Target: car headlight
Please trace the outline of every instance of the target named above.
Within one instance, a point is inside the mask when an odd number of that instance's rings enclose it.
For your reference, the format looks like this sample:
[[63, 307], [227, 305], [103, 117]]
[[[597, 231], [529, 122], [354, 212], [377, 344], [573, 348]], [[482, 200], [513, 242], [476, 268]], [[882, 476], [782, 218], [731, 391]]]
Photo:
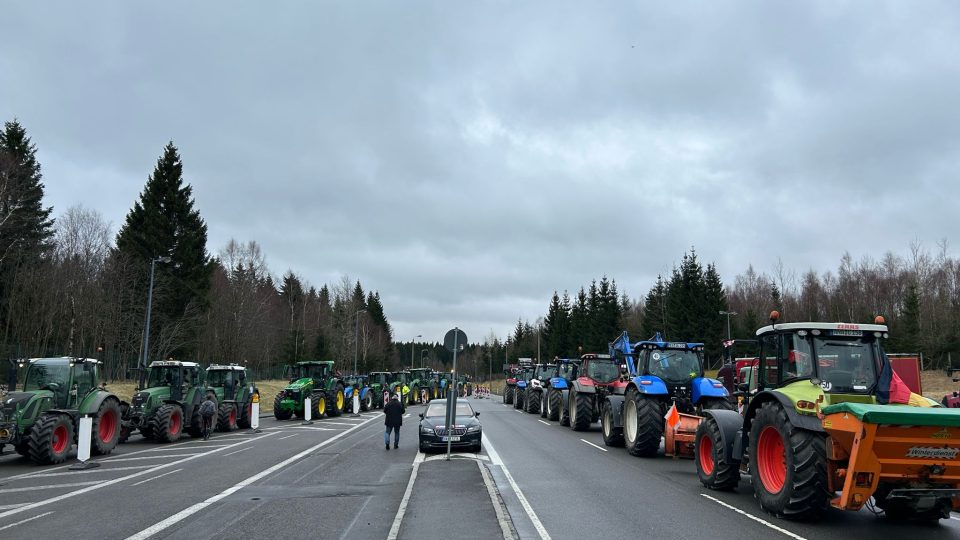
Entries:
[[478, 424], [474, 425], [471, 425], [466, 432], [471, 433], [475, 433], [480, 431], [482, 427]]
[[430, 435], [434, 435], [435, 433], [434, 429], [426, 426], [421, 426], [420, 429], [420, 433], [423, 434]]

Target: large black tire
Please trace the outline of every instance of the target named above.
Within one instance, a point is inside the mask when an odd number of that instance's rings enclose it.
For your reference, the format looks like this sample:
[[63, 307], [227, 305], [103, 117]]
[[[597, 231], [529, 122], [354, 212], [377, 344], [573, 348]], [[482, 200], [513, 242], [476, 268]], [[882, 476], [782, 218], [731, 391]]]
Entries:
[[61, 414], [43, 414], [36, 421], [28, 434], [27, 447], [28, 457], [36, 463], [41, 465], [58, 464], [66, 460], [74, 441], [74, 428], [72, 420], [69, 416]]
[[540, 418], [548, 418], [548, 401], [547, 397], [549, 393], [549, 389], [544, 389], [540, 391]]
[[[566, 427], [570, 426], [569, 406], [567, 407], [562, 394], [561, 394], [559, 402], [559, 425]], [[569, 390], [568, 392], [566, 401], [568, 402], [572, 397]]]
[[245, 429], [250, 428], [252, 423], [252, 395], [251, 395], [248, 402], [244, 404], [238, 404], [240, 408], [240, 414], [237, 423], [238, 428]]
[[530, 390], [527, 395], [525, 399], [526, 403], [526, 412], [532, 414], [540, 414], [541, 399], [540, 395], [543, 391], [539, 392]]
[[569, 400], [569, 420], [571, 429], [575, 431], [586, 431], [589, 429], [593, 415], [593, 401], [596, 395], [581, 393], [576, 393], [575, 397], [571, 396]]
[[725, 410], [736, 411], [737, 407], [735, 403], [728, 398], [724, 397], [719, 398], [706, 398], [701, 402], [699, 407], [702, 415], [702, 410]]
[[524, 407], [525, 390], [521, 392], [519, 388], [514, 388], [514, 408], [522, 410]]
[[[345, 407], [345, 396], [343, 386], [339, 383], [335, 386], [330, 402], [326, 403], [327, 413], [329, 417], [338, 417], [343, 414]], [[315, 419], [320, 417], [314, 417]]]
[[514, 388], [516, 387], [510, 386], [506, 386], [504, 391], [503, 402], [505, 404], [512, 404], [514, 400]]
[[95, 455], [105, 455], [110, 453], [119, 443], [122, 425], [120, 404], [116, 399], [108, 398], [101, 403], [96, 416], [93, 418], [91, 438], [91, 453]]
[[[198, 403], [190, 413], [190, 423], [185, 430], [192, 438], [203, 438], [203, 419], [199, 412], [200, 406]], [[204, 399], [211, 398], [219, 411], [219, 405], [216, 396], [213, 392], [207, 392], [207, 393]]]
[[728, 463], [725, 454], [725, 447], [722, 440], [720, 429], [715, 419], [707, 416], [699, 425], [695, 436], [694, 459], [697, 469], [698, 476], [702, 484], [709, 489], [716, 490], [731, 490], [737, 487], [740, 480], [739, 463], [733, 462]]
[[157, 441], [169, 443], [175, 442], [181, 438], [183, 432], [184, 422], [184, 415], [180, 406], [172, 404], [164, 404], [157, 408], [156, 413], [149, 419], [150, 429]]
[[796, 519], [807, 519], [818, 516], [827, 508], [832, 495], [828, 490], [825, 434], [800, 429], [793, 426], [783, 408], [777, 402], [768, 402], [761, 405], [751, 425], [749, 453], [751, 476], [755, 496], [765, 510], [775, 515]]
[[224, 432], [228, 432], [236, 430], [238, 426], [238, 417], [236, 405], [232, 403], [221, 403], [218, 409], [217, 423], [216, 427], [218, 431]]
[[373, 400], [372, 391], [368, 390], [364, 398], [360, 400], [360, 409], [364, 412], [373, 409]]
[[557, 390], [551, 388], [548, 392], [547, 401], [548, 401], [547, 416], [548, 420], [553, 421], [559, 420], [563, 408], [561, 391]]
[[645, 397], [637, 392], [630, 392], [624, 402], [624, 429], [625, 443], [631, 455], [643, 457], [655, 457], [658, 453], [664, 428], [663, 407], [661, 402], [655, 399]]
[[273, 412], [276, 420], [286, 420], [290, 419], [292, 415], [292, 411], [281, 408], [281, 404], [283, 400], [284, 396], [284, 391], [281, 391], [276, 394], [274, 401], [274, 407]]
[[316, 420], [322, 418], [326, 413], [330, 416], [339, 416], [339, 414], [333, 414], [330, 410], [336, 407], [330, 407], [327, 401], [325, 393], [321, 392], [313, 392], [310, 397], [311, 403], [311, 420]]
[[606, 446], [619, 447], [624, 447], [623, 427], [617, 428], [613, 426], [613, 418], [612, 409], [609, 401], [604, 401], [602, 408], [600, 420], [604, 442]]

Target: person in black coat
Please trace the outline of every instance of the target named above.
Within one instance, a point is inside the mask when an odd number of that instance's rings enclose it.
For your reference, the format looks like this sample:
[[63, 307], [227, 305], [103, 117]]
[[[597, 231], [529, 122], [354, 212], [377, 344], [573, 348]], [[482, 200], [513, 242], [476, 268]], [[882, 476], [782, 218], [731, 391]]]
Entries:
[[390, 401], [385, 405], [383, 411], [385, 415], [385, 431], [384, 438], [386, 451], [390, 449], [389, 440], [391, 429], [394, 434], [394, 449], [398, 448], [399, 439], [403, 416], [405, 409], [398, 396], [395, 392], [391, 397]]

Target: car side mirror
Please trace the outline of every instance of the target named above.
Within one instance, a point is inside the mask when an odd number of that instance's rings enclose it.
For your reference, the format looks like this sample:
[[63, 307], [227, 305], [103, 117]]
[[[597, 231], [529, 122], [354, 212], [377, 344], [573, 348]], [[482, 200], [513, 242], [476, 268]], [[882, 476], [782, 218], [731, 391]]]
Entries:
[[424, 413], [420, 413], [419, 416], [422, 421], [425, 417], [425, 414]]
[[474, 415], [475, 417], [479, 417], [480, 413], [479, 412], [475, 412]]

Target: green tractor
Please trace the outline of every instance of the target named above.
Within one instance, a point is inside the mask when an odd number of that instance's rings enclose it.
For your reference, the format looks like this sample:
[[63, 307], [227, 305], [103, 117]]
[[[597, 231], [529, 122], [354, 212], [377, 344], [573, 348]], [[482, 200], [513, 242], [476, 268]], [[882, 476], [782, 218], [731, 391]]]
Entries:
[[389, 387], [391, 393], [397, 393], [400, 397], [401, 402], [408, 405], [412, 405], [413, 404], [410, 385], [411, 379], [410, 371], [402, 370], [404, 371], [392, 372], [393, 378]]
[[342, 415], [346, 407], [345, 389], [344, 381], [333, 373], [334, 361], [303, 361], [287, 367], [287, 373], [291, 383], [274, 397], [274, 417], [279, 420], [286, 420], [295, 415], [301, 418], [305, 417], [305, 398], [311, 398], [311, 419], [318, 419], [326, 415], [333, 417]]
[[237, 364], [221, 365], [214, 364], [207, 367], [205, 383], [209, 389], [215, 393], [219, 403], [217, 429], [223, 432], [228, 432], [241, 428], [251, 428], [252, 404], [253, 395], [258, 392], [252, 381], [246, 381], [246, 368]]
[[368, 376], [368, 385], [372, 394], [373, 408], [382, 408], [384, 405], [384, 393], [390, 391], [390, 383], [393, 377], [391, 372], [371, 372]]
[[[88, 415], [93, 418], [91, 454], [109, 454], [116, 446], [120, 437], [121, 401], [99, 384], [97, 370], [99, 361], [91, 359], [62, 357], [33, 359], [19, 362], [11, 369], [10, 389], [0, 404], [0, 450], [7, 444], [12, 444], [17, 452], [39, 464], [57, 464], [65, 460], [73, 444], [77, 442], [80, 418]], [[22, 392], [16, 392], [16, 365], [27, 367]]]
[[198, 363], [168, 360], [169, 361], [155, 361], [150, 364], [146, 373], [141, 370], [140, 381], [137, 390], [134, 394], [131, 406], [124, 411], [120, 442], [125, 442], [134, 430], [138, 430], [145, 438], [168, 443], [179, 441], [184, 431], [195, 439], [203, 436], [203, 424], [199, 409], [206, 397], [211, 397], [216, 403], [217, 397], [214, 391], [206, 388], [200, 381], [200, 369]]
[[[428, 368], [412, 368], [407, 371], [409, 371], [411, 380], [409, 384], [411, 388], [411, 403], [424, 403], [436, 398], [436, 393], [438, 388], [435, 384], [432, 374], [432, 369]], [[427, 392], [427, 397], [426, 401], [421, 399], [421, 391], [425, 389]]]

